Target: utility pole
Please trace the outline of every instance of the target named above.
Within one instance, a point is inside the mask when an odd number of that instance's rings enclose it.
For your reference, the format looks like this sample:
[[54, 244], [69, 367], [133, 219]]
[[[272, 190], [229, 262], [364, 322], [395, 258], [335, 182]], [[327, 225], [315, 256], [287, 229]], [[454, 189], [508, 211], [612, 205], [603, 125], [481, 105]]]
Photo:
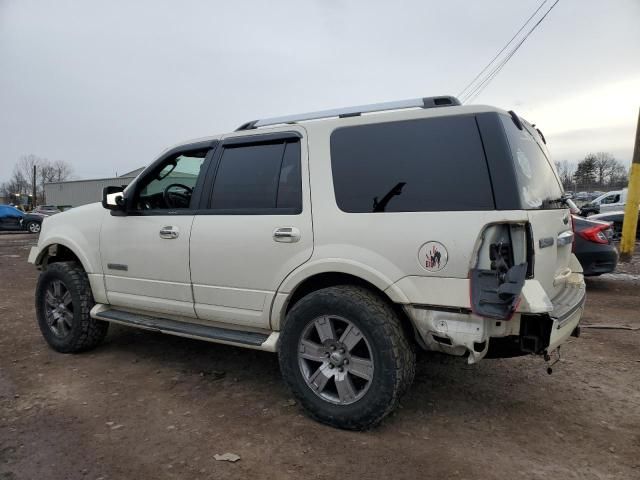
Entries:
[[631, 261], [634, 252], [638, 219], [640, 200], [640, 112], [639, 112], [632, 163], [631, 165], [628, 183], [628, 188], [622, 232], [622, 237], [620, 249], [620, 257], [621, 261], [626, 262]]
[[36, 169], [36, 165], [33, 165], [33, 169], [32, 190], [32, 206], [31, 204], [32, 209], [35, 208], [36, 200]]

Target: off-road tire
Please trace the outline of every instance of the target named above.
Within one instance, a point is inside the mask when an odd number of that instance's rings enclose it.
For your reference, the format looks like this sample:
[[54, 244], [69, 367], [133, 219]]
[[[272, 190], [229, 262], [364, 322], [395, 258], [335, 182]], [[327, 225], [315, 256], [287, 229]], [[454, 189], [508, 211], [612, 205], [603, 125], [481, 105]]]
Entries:
[[[36, 288], [35, 297], [36, 314], [39, 327], [47, 343], [55, 350], [62, 353], [74, 353], [89, 350], [100, 344], [104, 339], [108, 330], [108, 322], [92, 319], [89, 314], [91, 309], [95, 304], [87, 275], [80, 265], [74, 261], [50, 263], [40, 274]], [[73, 308], [73, 321], [69, 332], [63, 339], [55, 335], [47, 323], [45, 309], [45, 293], [50, 283], [55, 280], [61, 281], [68, 290], [71, 296]]]
[[[309, 416], [323, 423], [339, 428], [351, 430], [366, 430], [375, 426], [398, 406], [400, 398], [412, 383], [415, 372], [415, 352], [404, 332], [399, 317], [386, 301], [365, 288], [351, 285], [343, 285], [318, 290], [299, 300], [287, 315], [279, 340], [279, 359], [281, 371], [285, 381], [300, 404]], [[324, 315], [343, 317], [353, 323], [364, 335], [370, 347], [374, 364], [373, 378], [367, 392], [354, 403], [343, 405], [332, 403], [321, 398], [307, 385], [300, 368], [298, 358], [298, 345], [304, 330], [312, 320]]]

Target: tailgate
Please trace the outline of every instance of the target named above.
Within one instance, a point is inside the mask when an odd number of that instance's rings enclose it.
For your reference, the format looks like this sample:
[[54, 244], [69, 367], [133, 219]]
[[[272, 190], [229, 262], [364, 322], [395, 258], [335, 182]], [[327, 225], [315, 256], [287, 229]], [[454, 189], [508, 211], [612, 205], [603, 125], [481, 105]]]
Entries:
[[563, 290], [571, 273], [570, 263], [572, 252], [573, 235], [572, 226], [568, 209], [553, 209], [549, 210], [528, 210], [529, 221], [532, 229], [533, 243], [535, 255], [534, 260], [534, 277], [542, 286], [550, 299], [556, 298]]

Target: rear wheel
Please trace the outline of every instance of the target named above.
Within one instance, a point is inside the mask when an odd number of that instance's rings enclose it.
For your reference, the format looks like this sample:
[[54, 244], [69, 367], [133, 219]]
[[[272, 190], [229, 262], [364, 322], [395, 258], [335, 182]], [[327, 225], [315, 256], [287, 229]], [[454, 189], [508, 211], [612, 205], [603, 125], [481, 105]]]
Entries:
[[41, 229], [41, 224], [37, 222], [29, 222], [26, 226], [27, 230], [31, 233], [39, 233]]
[[386, 302], [364, 288], [353, 286], [339, 286], [319, 290], [300, 300], [288, 314], [280, 339], [280, 365], [285, 380], [300, 403], [310, 416], [324, 423], [341, 428], [359, 430], [373, 427], [396, 407], [401, 396], [413, 380], [415, 365], [414, 352], [404, 334], [399, 318]]
[[47, 343], [55, 350], [64, 353], [77, 352], [90, 349], [101, 343], [107, 333], [109, 323], [92, 319], [89, 314], [94, 302], [87, 276], [83, 269], [75, 262], [58, 262], [49, 265], [40, 275], [36, 289], [36, 311], [39, 327]]

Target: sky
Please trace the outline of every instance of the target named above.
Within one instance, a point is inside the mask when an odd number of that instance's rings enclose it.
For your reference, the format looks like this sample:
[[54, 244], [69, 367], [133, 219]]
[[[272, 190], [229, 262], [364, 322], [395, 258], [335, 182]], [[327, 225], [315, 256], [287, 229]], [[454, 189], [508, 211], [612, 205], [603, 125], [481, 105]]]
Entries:
[[[0, 0], [0, 181], [8, 179], [19, 156], [28, 154], [71, 163], [75, 178], [97, 178], [121, 174], [150, 163], [166, 147], [188, 139], [226, 132], [251, 119], [332, 108], [443, 94], [457, 95], [520, 27], [542, 0], [355, 1], [339, 0], [280, 1], [133, 1]], [[590, 152], [609, 151], [626, 164], [630, 162], [640, 101], [640, 0], [562, 0], [473, 103], [512, 109], [543, 130], [555, 160], [578, 161]]]

